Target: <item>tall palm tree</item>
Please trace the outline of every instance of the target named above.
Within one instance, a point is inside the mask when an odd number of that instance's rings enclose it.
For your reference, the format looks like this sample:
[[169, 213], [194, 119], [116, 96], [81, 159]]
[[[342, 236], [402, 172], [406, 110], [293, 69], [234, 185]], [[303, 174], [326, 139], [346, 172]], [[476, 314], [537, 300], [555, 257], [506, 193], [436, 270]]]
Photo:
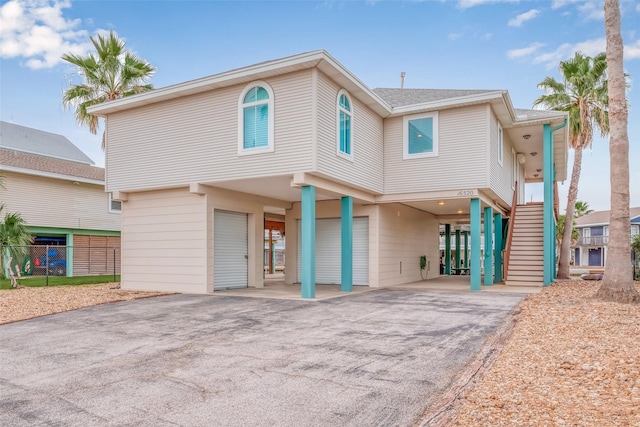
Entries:
[[[67, 108], [74, 108], [76, 121], [82, 126], [88, 126], [91, 133], [97, 134], [98, 128], [98, 117], [87, 113], [87, 108], [100, 103], [144, 92], [154, 88], [148, 81], [155, 72], [156, 68], [126, 49], [126, 42], [117, 36], [115, 32], [111, 31], [108, 36], [99, 35], [90, 39], [96, 50], [84, 56], [70, 53], [64, 54], [62, 59], [76, 66], [79, 74], [84, 78], [84, 84], [70, 84], [69, 88], [63, 92], [63, 105]], [[105, 148], [104, 134], [101, 147]]]
[[579, 218], [583, 216], [587, 215], [593, 212], [593, 209], [590, 209], [588, 203], [579, 200], [575, 202], [574, 218]]
[[[20, 214], [6, 212], [0, 223], [0, 276], [5, 276], [5, 269], [10, 268], [5, 263], [8, 258], [15, 260], [19, 260], [28, 253], [28, 246], [32, 241], [32, 237], [27, 228], [26, 223]], [[0, 217], [5, 209], [4, 204], [0, 204]]]
[[606, 0], [604, 5], [605, 19], [607, 63], [609, 70], [609, 96], [611, 135], [609, 143], [610, 159], [611, 205], [609, 227], [608, 255], [605, 265], [605, 275], [596, 297], [608, 301], [640, 303], [640, 294], [634, 286], [630, 261], [630, 244], [629, 237], [630, 217], [629, 206], [630, 202], [628, 116], [626, 94], [626, 77], [623, 68], [623, 44], [620, 21], [620, 6], [618, 0]]
[[[592, 58], [577, 52], [573, 58], [560, 62], [559, 69], [562, 76], [562, 83], [549, 76], [538, 84], [538, 88], [545, 90], [545, 94], [536, 99], [533, 105], [569, 113], [569, 144], [574, 150], [574, 160], [571, 179], [568, 194], [566, 213], [567, 218], [573, 218], [578, 189], [583, 149], [592, 144], [594, 127], [598, 128], [603, 137], [609, 133], [607, 86], [607, 67], [606, 56], [603, 52]], [[558, 278], [570, 278], [570, 242], [574, 224], [570, 223], [565, 227], [559, 255]]]

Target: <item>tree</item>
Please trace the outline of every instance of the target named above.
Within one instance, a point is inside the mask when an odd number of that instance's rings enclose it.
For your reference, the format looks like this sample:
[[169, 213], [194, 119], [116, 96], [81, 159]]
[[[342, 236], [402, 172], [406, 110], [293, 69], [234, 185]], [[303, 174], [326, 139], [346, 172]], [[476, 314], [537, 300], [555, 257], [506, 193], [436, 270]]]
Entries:
[[[556, 243], [558, 247], [561, 244], [564, 233], [566, 217], [565, 215], [559, 215], [558, 220], [556, 224]], [[571, 241], [577, 240], [580, 236], [578, 230], [572, 227]], [[575, 224], [575, 220], [573, 223]]]
[[[0, 256], [1, 274], [4, 278], [5, 270], [11, 268], [8, 264], [12, 261], [17, 261], [24, 257], [28, 252], [28, 246], [32, 241], [32, 237], [27, 228], [26, 223], [19, 213], [12, 213], [6, 212], [0, 224]], [[0, 204], [0, 217], [5, 209], [4, 204]], [[15, 282], [12, 282], [13, 286], [16, 286]]]
[[575, 202], [574, 218], [579, 218], [583, 216], [587, 215], [593, 212], [593, 210], [589, 208], [589, 206], [587, 202], [579, 201], [579, 200]]
[[635, 289], [630, 267], [630, 241], [629, 237], [630, 227], [629, 159], [628, 116], [626, 93], [626, 77], [623, 68], [623, 44], [620, 21], [620, 8], [618, 0], [605, 0], [604, 8], [605, 14], [606, 45], [609, 87], [609, 109], [611, 132], [609, 144], [610, 160], [611, 206], [610, 214], [608, 254], [605, 266], [605, 273], [600, 287], [595, 297], [607, 301], [636, 303], [640, 303], [640, 293]]
[[[85, 81], [81, 84], [71, 84], [63, 93], [63, 105], [67, 108], [74, 108], [76, 121], [82, 126], [88, 126], [91, 133], [97, 134], [99, 122], [98, 117], [87, 113], [87, 108], [94, 105], [151, 90], [153, 86], [147, 82], [155, 72], [156, 68], [126, 49], [124, 40], [111, 31], [108, 36], [99, 35], [90, 39], [96, 51], [85, 56], [68, 53], [63, 55], [62, 59], [76, 66], [79, 74]], [[105, 148], [104, 133], [101, 147]]]
[[[581, 169], [582, 150], [592, 144], [594, 127], [598, 128], [603, 137], [609, 133], [607, 83], [606, 71], [607, 67], [606, 56], [603, 52], [592, 58], [577, 52], [572, 59], [560, 62], [559, 69], [564, 81], [560, 82], [551, 77], [546, 77], [537, 87], [545, 90], [545, 94], [536, 99], [533, 105], [568, 112], [569, 116], [569, 144], [574, 150], [574, 160], [571, 179], [568, 194], [566, 213], [567, 217], [573, 218], [578, 191], [578, 186]], [[573, 223], [569, 227], [565, 227], [560, 249], [557, 278], [570, 279], [569, 263], [570, 257], [570, 242], [573, 229]]]

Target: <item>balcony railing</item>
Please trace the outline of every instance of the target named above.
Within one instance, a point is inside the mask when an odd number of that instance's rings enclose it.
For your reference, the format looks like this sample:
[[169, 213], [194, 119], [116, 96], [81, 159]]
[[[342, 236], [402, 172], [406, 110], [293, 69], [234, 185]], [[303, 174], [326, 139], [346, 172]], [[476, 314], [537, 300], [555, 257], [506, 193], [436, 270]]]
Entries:
[[609, 236], [592, 236], [588, 237], [580, 237], [577, 244], [583, 246], [600, 246], [607, 245], [609, 241]]

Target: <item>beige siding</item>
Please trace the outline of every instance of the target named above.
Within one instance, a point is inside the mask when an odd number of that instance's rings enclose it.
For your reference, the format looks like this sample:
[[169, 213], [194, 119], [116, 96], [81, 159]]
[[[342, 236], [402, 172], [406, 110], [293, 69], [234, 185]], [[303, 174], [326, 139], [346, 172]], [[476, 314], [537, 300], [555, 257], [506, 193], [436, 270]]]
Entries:
[[477, 188], [487, 187], [489, 182], [487, 163], [488, 152], [487, 148], [488, 128], [486, 106], [473, 106], [439, 111], [439, 153], [437, 157], [403, 160], [403, 117], [396, 117], [385, 120], [384, 139], [384, 194]]
[[317, 102], [317, 164], [318, 172], [337, 179], [377, 193], [383, 193], [383, 119], [350, 94], [350, 98], [352, 102], [352, 147], [353, 161], [344, 158], [337, 155], [337, 98], [340, 87], [328, 77], [322, 73], [318, 73]]
[[[295, 203], [291, 210], [287, 210], [285, 223], [286, 235], [285, 260], [286, 260], [285, 273], [285, 279], [286, 283], [295, 283], [297, 276], [297, 247], [298, 237], [297, 220], [301, 218], [301, 207], [300, 203]], [[353, 209], [353, 213], [354, 217], [369, 217], [369, 286], [374, 287], [378, 287], [378, 260], [377, 256], [378, 250], [378, 222], [377, 218], [378, 206], [373, 205], [363, 206], [354, 204]], [[316, 203], [316, 218], [340, 218], [341, 214], [341, 208], [340, 201], [321, 201]], [[340, 268], [339, 264], [336, 268]]]
[[240, 85], [176, 99], [110, 115], [107, 120], [108, 147], [107, 152], [107, 187], [110, 191], [186, 185], [193, 182], [213, 182], [233, 179], [283, 174], [312, 170], [312, 72], [309, 70], [275, 77], [265, 80], [272, 88], [274, 93], [275, 135], [273, 153], [238, 156], [238, 108], [239, 96], [246, 85]]
[[131, 193], [127, 201], [123, 203], [122, 222], [122, 288], [129, 289], [167, 291], [177, 291], [191, 293], [207, 293], [206, 241], [207, 237], [206, 228], [206, 200], [204, 196], [191, 194], [185, 189], [140, 193]]
[[[512, 169], [513, 165], [512, 146], [511, 140], [507, 132], [503, 128], [503, 164], [499, 165], [498, 158], [499, 141], [498, 122], [496, 116], [490, 111], [490, 156], [489, 160], [490, 170], [490, 188], [501, 198], [503, 202], [510, 206], [513, 199], [513, 186]], [[490, 106], [485, 107], [490, 110]]]
[[389, 286], [422, 280], [419, 267], [420, 256], [425, 255], [430, 262], [430, 270], [426, 275], [427, 279], [439, 276], [439, 231], [438, 222], [435, 216], [406, 206], [393, 204], [394, 205], [380, 205], [379, 216], [379, 286]]
[[19, 212], [29, 226], [98, 230], [119, 231], [121, 217], [120, 213], [109, 213], [109, 198], [102, 185], [79, 183], [75, 184], [71, 181], [3, 171], [4, 183], [1, 200], [5, 204], [7, 212]]

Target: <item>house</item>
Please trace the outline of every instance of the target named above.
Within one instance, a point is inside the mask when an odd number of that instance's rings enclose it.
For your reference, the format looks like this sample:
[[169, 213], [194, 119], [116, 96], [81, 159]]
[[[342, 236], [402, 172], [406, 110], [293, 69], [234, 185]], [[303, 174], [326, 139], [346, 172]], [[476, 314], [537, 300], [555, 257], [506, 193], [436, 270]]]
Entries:
[[[325, 51], [320, 50], [257, 64], [94, 106], [87, 111], [106, 119], [106, 190], [122, 203], [122, 288], [208, 293], [220, 288], [263, 287], [264, 220], [283, 222], [286, 235], [285, 283], [301, 283], [302, 297], [314, 297], [316, 284], [337, 283], [347, 292], [355, 285], [378, 287], [400, 284], [439, 276], [439, 228], [442, 223], [450, 234], [464, 224], [469, 225], [470, 289], [504, 281], [503, 269], [509, 280], [549, 285], [554, 275], [554, 180], [566, 179], [567, 142], [566, 113], [515, 109], [506, 90], [371, 89]], [[513, 244], [526, 252], [503, 259], [504, 220], [521, 204], [525, 217], [524, 184], [531, 182], [544, 183], [545, 203], [534, 206], [537, 238], [532, 246], [514, 230]], [[529, 260], [527, 250], [535, 252], [534, 276], [516, 272], [520, 257]], [[480, 234], [486, 235], [484, 257], [480, 259]], [[484, 279], [479, 263], [484, 262]]]
[[[61, 246], [49, 250], [49, 255], [57, 260], [55, 274], [64, 274], [68, 276], [110, 273], [119, 269], [120, 257], [120, 202], [111, 200], [104, 187], [104, 169], [93, 166], [94, 162], [64, 136], [6, 122], [0, 122], [0, 173], [3, 177], [3, 186], [0, 190], [1, 200], [7, 211], [20, 213], [25, 220], [37, 246]], [[37, 267], [42, 261], [37, 257], [46, 255], [45, 249], [31, 248], [31, 255]]]
[[[579, 237], [573, 246], [574, 254], [574, 266], [579, 267], [604, 267], [607, 255], [607, 247], [609, 240], [609, 226], [610, 210], [604, 211], [596, 211], [578, 218], [575, 221], [575, 227], [579, 232]], [[631, 238], [640, 233], [640, 207], [632, 207], [630, 210], [630, 234]], [[632, 252], [631, 259], [635, 260], [635, 253]]]

